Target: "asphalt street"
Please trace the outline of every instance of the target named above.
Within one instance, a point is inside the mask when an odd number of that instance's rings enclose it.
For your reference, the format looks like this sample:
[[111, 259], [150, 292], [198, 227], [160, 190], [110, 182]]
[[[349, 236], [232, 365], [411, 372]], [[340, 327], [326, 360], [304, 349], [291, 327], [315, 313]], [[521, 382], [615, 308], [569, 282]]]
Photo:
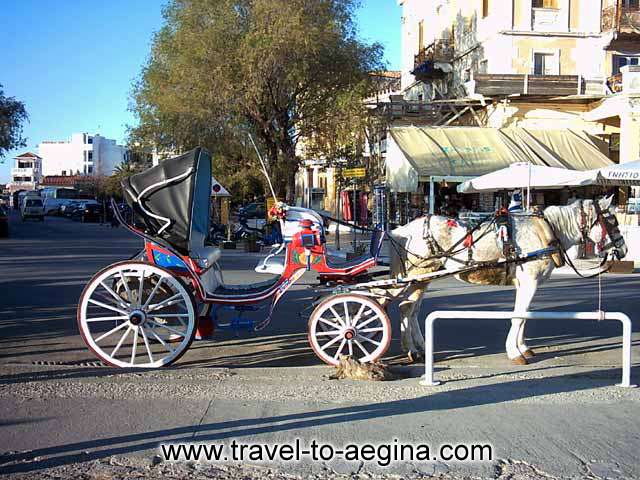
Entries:
[[[638, 419], [639, 389], [625, 390], [613, 387], [620, 375], [620, 325], [614, 322], [530, 321], [527, 330], [528, 342], [538, 353], [531, 365], [516, 367], [505, 358], [504, 343], [509, 324], [503, 321], [454, 321], [437, 324], [435, 346], [438, 376], [446, 383], [431, 389], [419, 385], [420, 364], [402, 370], [409, 378], [388, 383], [328, 380], [331, 369], [320, 365], [307, 343], [305, 309], [316, 296], [314, 276], [305, 277], [278, 305], [272, 324], [260, 334], [217, 332], [212, 340], [196, 342], [173, 368], [151, 372], [127, 372], [100, 366], [81, 341], [75, 321], [75, 307], [84, 284], [100, 268], [133, 255], [141, 248], [141, 242], [120, 228], [47, 217], [46, 222], [21, 222], [13, 216], [10, 237], [0, 242], [0, 473], [28, 478], [51, 470], [96, 465], [116, 457], [141, 462], [150, 461], [161, 441], [226, 442], [233, 438], [250, 441], [286, 442], [298, 437], [306, 441], [316, 438], [342, 446], [348, 441], [383, 442], [398, 438], [413, 442], [491, 442], [498, 457], [491, 463], [465, 464], [438, 462], [425, 465], [401, 464], [382, 469], [369, 465], [342, 463], [303, 464], [286, 468], [293, 473], [391, 473], [406, 476], [439, 473], [454, 476], [472, 473], [489, 478], [502, 478], [505, 465], [526, 465], [551, 477], [640, 478]], [[511, 309], [515, 293], [509, 288], [469, 286], [450, 279], [434, 283], [421, 309], [422, 318], [433, 309]], [[597, 281], [557, 275], [538, 292], [532, 307], [537, 310], [594, 310], [597, 305]], [[639, 275], [606, 275], [602, 277], [604, 309], [638, 315]], [[253, 282], [260, 276], [252, 271], [261, 255], [225, 250], [221, 263], [228, 283]], [[400, 363], [398, 309], [390, 308], [395, 336], [387, 359]], [[639, 322], [634, 318], [634, 349], [640, 341]], [[639, 382], [636, 354], [631, 378]]]

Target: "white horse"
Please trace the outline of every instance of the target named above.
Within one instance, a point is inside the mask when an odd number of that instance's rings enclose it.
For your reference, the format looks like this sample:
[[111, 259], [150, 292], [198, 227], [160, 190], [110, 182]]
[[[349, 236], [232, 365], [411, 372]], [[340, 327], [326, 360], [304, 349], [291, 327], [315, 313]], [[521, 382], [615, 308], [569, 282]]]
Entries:
[[[431, 216], [417, 219], [391, 232], [391, 273], [393, 277], [401, 276], [406, 277], [436, 271], [442, 268], [453, 271], [465, 266], [469, 262], [497, 261], [505, 259], [502, 242], [495, 222], [486, 222], [472, 232], [472, 243], [466, 226], [455, 220], [439, 216]], [[599, 211], [591, 200], [577, 201], [567, 206], [552, 206], [545, 209], [542, 217], [524, 214], [510, 214], [511, 244], [516, 254], [520, 256], [548, 247], [555, 235], [565, 251], [583, 242], [587, 237], [597, 244], [612, 236], [605, 228], [602, 212], [607, 212], [612, 201], [610, 197], [598, 201]], [[460, 280], [475, 284], [496, 285], [514, 285], [516, 289], [515, 312], [527, 311], [540, 283], [548, 279], [555, 265], [551, 258], [546, 257], [507, 268], [484, 269], [455, 276]], [[401, 317], [401, 343], [403, 349], [410, 357], [421, 356], [424, 351], [424, 338], [421, 332], [418, 317], [421, 302], [429, 283], [415, 283], [404, 293], [408, 296], [400, 303]], [[506, 343], [507, 356], [516, 364], [525, 364], [534, 354], [525, 341], [525, 319], [513, 317]], [[626, 247], [619, 237], [616, 247], [618, 257], [622, 258], [626, 253]], [[449, 257], [440, 255], [453, 247], [454, 254]], [[554, 261], [562, 261], [557, 256]]]

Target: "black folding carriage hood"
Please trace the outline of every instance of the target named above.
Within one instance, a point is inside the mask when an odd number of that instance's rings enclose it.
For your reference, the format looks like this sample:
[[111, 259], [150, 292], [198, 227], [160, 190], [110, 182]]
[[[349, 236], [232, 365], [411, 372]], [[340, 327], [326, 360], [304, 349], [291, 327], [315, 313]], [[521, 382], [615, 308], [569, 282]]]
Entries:
[[180, 156], [163, 161], [156, 166], [123, 180], [122, 185], [126, 201], [135, 212], [135, 226], [144, 229], [149, 236], [162, 239], [182, 254], [189, 255], [192, 248], [202, 247], [209, 230], [211, 184], [212, 180], [211, 157], [207, 151], [199, 147]]

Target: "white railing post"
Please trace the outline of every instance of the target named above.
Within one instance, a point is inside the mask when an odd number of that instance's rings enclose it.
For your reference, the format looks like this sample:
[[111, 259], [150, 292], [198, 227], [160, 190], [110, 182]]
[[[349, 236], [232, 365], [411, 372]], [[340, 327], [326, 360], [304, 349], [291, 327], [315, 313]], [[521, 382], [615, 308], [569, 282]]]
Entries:
[[480, 320], [497, 319], [508, 320], [515, 318], [551, 320], [616, 320], [621, 322], [623, 327], [622, 352], [622, 381], [617, 386], [629, 388], [637, 387], [631, 383], [631, 364], [632, 356], [631, 345], [632, 323], [630, 318], [622, 312], [515, 312], [449, 310], [432, 312], [425, 318], [425, 374], [420, 384], [427, 386], [438, 386], [441, 382], [434, 380], [433, 367], [433, 353], [434, 322], [438, 319], [473, 319]]

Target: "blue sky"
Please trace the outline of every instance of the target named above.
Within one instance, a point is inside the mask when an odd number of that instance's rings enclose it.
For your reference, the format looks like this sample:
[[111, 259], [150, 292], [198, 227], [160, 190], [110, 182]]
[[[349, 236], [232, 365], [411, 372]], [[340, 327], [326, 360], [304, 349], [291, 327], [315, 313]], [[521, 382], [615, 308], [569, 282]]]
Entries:
[[[74, 132], [92, 132], [123, 142], [127, 125], [133, 123], [133, 118], [127, 110], [131, 86], [148, 54], [153, 34], [162, 24], [161, 8], [165, 0], [4, 0], [0, 20], [0, 81], [6, 94], [25, 102], [30, 118], [24, 132], [28, 140], [27, 148], [9, 153], [0, 163], [0, 183], [9, 182], [13, 156], [25, 150], [37, 151], [37, 144], [44, 140], [66, 140]], [[389, 68], [398, 70], [400, 58], [400, 8], [395, 0], [363, 0], [358, 16], [361, 37], [370, 41], [378, 41], [384, 45]]]

